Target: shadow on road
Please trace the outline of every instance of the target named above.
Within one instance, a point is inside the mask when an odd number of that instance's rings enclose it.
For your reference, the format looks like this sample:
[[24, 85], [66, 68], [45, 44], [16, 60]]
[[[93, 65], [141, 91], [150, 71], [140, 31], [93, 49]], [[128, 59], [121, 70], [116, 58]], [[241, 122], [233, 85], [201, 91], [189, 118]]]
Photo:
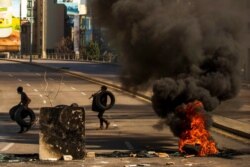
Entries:
[[39, 139], [38, 130], [39, 130], [38, 127], [32, 127], [28, 132], [24, 133], [16, 133], [20, 130], [19, 127], [15, 121], [13, 121], [9, 118], [9, 114], [5, 113], [0, 113], [0, 135], [0, 142], [13, 143], [33, 144], [38, 144], [38, 137]]

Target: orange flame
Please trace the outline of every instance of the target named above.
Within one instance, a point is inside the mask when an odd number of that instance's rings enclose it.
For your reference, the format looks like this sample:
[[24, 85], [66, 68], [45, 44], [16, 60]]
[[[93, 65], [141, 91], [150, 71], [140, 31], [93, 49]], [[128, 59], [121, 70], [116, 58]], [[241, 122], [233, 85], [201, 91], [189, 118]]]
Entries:
[[203, 112], [205, 111], [202, 102], [198, 101], [195, 101], [182, 106], [176, 111], [185, 113], [186, 120], [188, 125], [190, 126], [188, 129], [181, 133], [179, 143], [179, 150], [182, 154], [186, 152], [182, 148], [186, 145], [194, 145], [192, 146], [199, 145], [200, 149], [198, 153], [199, 156], [204, 156], [218, 153], [218, 150], [214, 141], [212, 140], [210, 135], [208, 131], [205, 126], [205, 120]]

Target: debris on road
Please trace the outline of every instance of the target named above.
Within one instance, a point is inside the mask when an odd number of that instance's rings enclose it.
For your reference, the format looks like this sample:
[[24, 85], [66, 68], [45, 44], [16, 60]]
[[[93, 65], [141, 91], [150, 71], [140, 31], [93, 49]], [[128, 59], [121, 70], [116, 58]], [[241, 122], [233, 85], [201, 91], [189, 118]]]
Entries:
[[126, 165], [123, 167], [137, 167], [137, 165], [136, 164], [132, 164], [130, 165]]
[[130, 156], [131, 157], [136, 157], [138, 155], [136, 154], [131, 153]]
[[95, 158], [96, 157], [95, 152], [87, 152], [86, 157], [89, 158]]
[[156, 153], [154, 154], [161, 158], [169, 158], [169, 155], [166, 153]]
[[128, 165], [123, 166], [125, 167], [147, 167], [152, 165], [149, 164], [132, 164]]
[[63, 155], [63, 159], [66, 161], [70, 161], [74, 159], [73, 158], [71, 155]]
[[175, 163], [173, 162], [167, 162], [166, 164], [167, 166], [171, 165], [175, 165]]
[[188, 158], [195, 157], [195, 155], [186, 155], [183, 157]]
[[0, 154], [0, 162], [16, 163], [19, 162], [26, 162], [37, 161], [38, 159], [38, 154], [29, 154], [25, 155], [19, 154], [18, 155], [12, 154]]
[[193, 166], [193, 164], [191, 163], [187, 163], [183, 165], [187, 166]]
[[145, 150], [141, 150], [143, 151], [139, 151], [137, 154], [137, 157], [146, 158], [150, 158], [155, 157], [155, 155], [147, 153], [149, 152]]

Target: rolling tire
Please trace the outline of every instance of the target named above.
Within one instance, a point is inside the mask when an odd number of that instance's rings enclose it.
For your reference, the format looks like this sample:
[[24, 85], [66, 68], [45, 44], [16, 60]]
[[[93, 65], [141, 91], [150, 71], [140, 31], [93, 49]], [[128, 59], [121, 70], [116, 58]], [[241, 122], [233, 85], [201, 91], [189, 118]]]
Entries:
[[[107, 110], [111, 108], [115, 103], [115, 96], [109, 91], [103, 91], [99, 93], [96, 97], [96, 104], [98, 107], [99, 108], [103, 110]], [[106, 106], [101, 103], [101, 100], [103, 96], [109, 96], [111, 101], [109, 102], [111, 103], [106, 105]]]
[[[28, 108], [26, 110], [23, 106], [22, 108], [20, 108], [16, 111], [15, 116], [15, 121], [20, 125], [26, 127], [32, 126], [36, 119], [35, 113], [33, 112], [34, 111]], [[24, 119], [28, 117], [29, 117], [29, 120], [28, 121]]]
[[9, 111], [9, 113], [11, 120], [15, 121], [15, 114], [17, 110], [19, 107], [19, 105], [16, 105], [12, 107]]

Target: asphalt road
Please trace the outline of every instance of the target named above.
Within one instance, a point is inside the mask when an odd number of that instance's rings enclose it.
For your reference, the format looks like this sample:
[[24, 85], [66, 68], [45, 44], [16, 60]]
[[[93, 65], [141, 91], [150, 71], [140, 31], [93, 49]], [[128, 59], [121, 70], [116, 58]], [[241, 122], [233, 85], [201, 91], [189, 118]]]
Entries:
[[[40, 107], [53, 106], [60, 104], [66, 104], [77, 103], [85, 107], [86, 113], [86, 144], [87, 152], [92, 151], [99, 153], [111, 153], [115, 151], [142, 150], [150, 149], [163, 152], [173, 153], [177, 152], [178, 143], [178, 139], [174, 137], [166, 126], [161, 132], [153, 127], [158, 123], [159, 119], [154, 113], [150, 104], [123, 92], [115, 90], [110, 90], [116, 95], [116, 103], [115, 107], [105, 113], [106, 118], [111, 122], [109, 130], [97, 130], [99, 123], [97, 117], [97, 113], [91, 111], [90, 106], [91, 102], [89, 96], [99, 89], [100, 85], [69, 76], [63, 74], [59, 72], [46, 69], [41, 67], [4, 61], [0, 61], [0, 129], [0, 154], [31, 154], [39, 152], [38, 147], [39, 129], [38, 125], [34, 126], [30, 131], [24, 134], [15, 133], [19, 130], [15, 122], [9, 120], [8, 112], [11, 107], [19, 102], [20, 98], [16, 91], [17, 86], [23, 86], [26, 93], [31, 97], [32, 101], [30, 105], [34, 110], [38, 116]], [[195, 158], [192, 166], [216, 166], [221, 162], [230, 166], [237, 166], [246, 164], [250, 164], [249, 145], [233, 140], [218, 133], [211, 133], [218, 144], [220, 150], [232, 152], [233, 157], [230, 157], [228, 161], [220, 157], [206, 157], [205, 160], [212, 163], [204, 163], [204, 158]], [[88, 159], [84, 162], [89, 166], [94, 166], [99, 163], [99, 166], [105, 166], [107, 164]], [[161, 164], [165, 163], [164, 159], [159, 160], [147, 159], [148, 163]], [[176, 164], [181, 164], [183, 157], [176, 157], [172, 159]], [[113, 162], [115, 167], [119, 161], [118, 159], [109, 159], [109, 167]], [[117, 166], [122, 166], [123, 163], [128, 163], [135, 161], [130, 159]], [[80, 166], [83, 162], [73, 162], [76, 166]], [[66, 164], [55, 163], [54, 166], [62, 166]], [[144, 160], [139, 160], [134, 163], [144, 162]], [[45, 167], [50, 164], [42, 163]], [[27, 166], [32, 165], [32, 163], [24, 165]], [[11, 164], [14, 166], [19, 164]], [[237, 153], [244, 153], [240, 155]]]

